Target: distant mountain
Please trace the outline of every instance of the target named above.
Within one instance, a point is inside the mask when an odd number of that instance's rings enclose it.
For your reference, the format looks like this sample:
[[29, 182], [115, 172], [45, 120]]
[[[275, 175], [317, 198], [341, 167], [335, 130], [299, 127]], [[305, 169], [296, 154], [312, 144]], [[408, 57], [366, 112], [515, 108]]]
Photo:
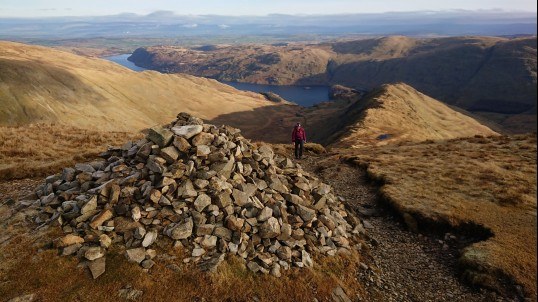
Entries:
[[239, 91], [231, 87], [213, 80], [186, 75], [171, 75], [150, 71], [138, 73], [106, 60], [88, 58], [49, 48], [0, 41], [0, 126], [21, 125], [42, 122], [46, 122], [69, 125], [80, 128], [104, 130], [134, 131], [172, 120], [178, 112], [186, 111], [208, 119], [235, 112], [248, 111], [266, 106], [275, 106], [275, 103], [267, 101], [261, 95]]
[[215, 78], [220, 80], [285, 85], [325, 85], [340, 84], [356, 88], [370, 89], [386, 83], [405, 82], [435, 98], [467, 110], [479, 113], [513, 131], [520, 132], [536, 130], [537, 67], [537, 40], [535, 36], [520, 38], [480, 37], [418, 38], [400, 36], [316, 44], [293, 44], [281, 46], [265, 45], [246, 45], [224, 46], [206, 50], [162, 46], [137, 49], [129, 59], [137, 65], [166, 72], [179, 72]]
[[473, 119], [452, 109], [440, 102], [419, 92], [409, 85], [401, 83], [397, 84], [384, 85], [375, 89], [363, 98], [352, 105], [338, 117], [341, 129], [335, 133], [331, 139], [331, 146], [352, 148], [367, 145], [383, 145], [406, 141], [441, 140], [478, 135], [490, 136], [497, 133]]
[[397, 34], [406, 35], [505, 35], [536, 34], [536, 13], [488, 10], [476, 11], [454, 10], [450, 11], [428, 11], [329, 15], [295, 15], [275, 14], [263, 16], [178, 15], [168, 11], [159, 11], [147, 15], [123, 14], [108, 16], [80, 17], [22, 18], [0, 18], [0, 38], [7, 39], [47, 38], [57, 39], [101, 37], [162, 37], [222, 35], [339, 35], [346, 34], [379, 35]]

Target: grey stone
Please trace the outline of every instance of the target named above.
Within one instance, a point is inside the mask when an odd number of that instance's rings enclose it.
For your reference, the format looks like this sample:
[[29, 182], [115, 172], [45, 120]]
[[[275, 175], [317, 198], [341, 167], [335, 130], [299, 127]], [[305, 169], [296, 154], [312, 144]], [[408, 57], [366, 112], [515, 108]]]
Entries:
[[150, 128], [148, 132], [147, 138], [156, 144], [161, 148], [168, 146], [171, 142], [173, 138], [173, 134], [170, 130], [162, 128], [163, 127], [153, 127], [155, 128]]
[[171, 146], [161, 149], [160, 156], [165, 159], [168, 164], [175, 162], [178, 159], [179, 155], [179, 151], [174, 146]]
[[273, 214], [273, 210], [270, 208], [266, 206], [267, 207], [264, 207], [260, 213], [257, 218], [258, 221], [263, 222], [269, 219]]
[[223, 262], [225, 258], [225, 254], [217, 254], [206, 260], [202, 261], [198, 264], [198, 268], [202, 271], [215, 272], [220, 264], [221, 263]]
[[102, 247], [91, 247], [87, 249], [84, 255], [85, 258], [91, 261], [100, 258], [104, 256], [104, 254], [101, 248]]
[[261, 225], [259, 229], [259, 234], [261, 238], [274, 238], [281, 234], [280, 226], [277, 219], [273, 217], [271, 217]]
[[152, 230], [148, 232], [147, 232], [142, 243], [143, 248], [144, 247], [147, 247], [153, 244], [156, 240], [158, 236], [158, 234], [156, 230]]
[[186, 126], [180, 126], [172, 127], [171, 130], [175, 135], [189, 139], [203, 131], [203, 126], [201, 125], [188, 125]]
[[194, 206], [195, 208], [198, 212], [202, 212], [205, 208], [211, 204], [211, 199], [208, 195], [201, 193], [203, 194], [198, 195], [198, 196], [194, 202]]
[[331, 296], [333, 302], [350, 302], [352, 301], [345, 293], [343, 289], [339, 286], [335, 288], [332, 293]]
[[192, 235], [193, 225], [193, 219], [189, 217], [185, 219], [183, 223], [177, 224], [173, 227], [167, 231], [169, 237], [175, 240], [185, 239], [191, 236]]
[[142, 247], [138, 248], [130, 249], [126, 251], [128, 259], [133, 262], [140, 263], [144, 260], [146, 255], [146, 251], [145, 248]]
[[95, 279], [102, 275], [105, 272], [106, 268], [106, 259], [105, 257], [101, 257], [88, 263], [88, 267], [92, 275], [93, 279]]

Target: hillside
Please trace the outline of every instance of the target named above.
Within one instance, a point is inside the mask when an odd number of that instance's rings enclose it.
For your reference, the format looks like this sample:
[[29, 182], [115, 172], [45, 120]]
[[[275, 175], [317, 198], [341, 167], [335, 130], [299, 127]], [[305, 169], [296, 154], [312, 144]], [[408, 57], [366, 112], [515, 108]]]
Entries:
[[[536, 134], [524, 135], [463, 138], [450, 140], [435, 141], [343, 150], [339, 154], [366, 169], [369, 177], [381, 185], [380, 192], [384, 201], [401, 215], [411, 230], [423, 232], [449, 232], [466, 238], [468, 245], [458, 252], [461, 272], [468, 282], [496, 290], [508, 296], [520, 296], [513, 301], [536, 301], [537, 252], [536, 185]], [[452, 240], [445, 235], [443, 243]]]
[[386, 83], [404, 82], [439, 100], [477, 113], [504, 126], [509, 131], [522, 132], [536, 130], [536, 99], [537, 95], [536, 56], [537, 42], [536, 37], [518, 38], [513, 39], [494, 37], [413, 38], [396, 36], [382, 38], [315, 44], [296, 43], [283, 46], [264, 45], [216, 46], [209, 49], [162, 46], [137, 49], [129, 59], [138, 65], [165, 72], [179, 72], [210, 77], [222, 80], [283, 85], [325, 85], [340, 84], [352, 87], [370, 89]]
[[70, 125], [79, 128], [104, 130], [129, 131], [138, 130], [173, 119], [176, 112], [183, 111], [194, 113], [203, 118], [210, 119], [223, 114], [241, 111], [250, 111], [254, 109], [275, 104], [266, 100], [258, 94], [242, 92], [213, 80], [184, 75], [170, 75], [151, 71], [138, 73], [105, 60], [83, 57], [54, 49], [9, 42], [0, 42], [0, 126], [10, 126], [41, 122], [50, 122]]
[[479, 135], [495, 135], [495, 132], [470, 117], [455, 111], [444, 104], [419, 92], [409, 85], [401, 83], [381, 86], [350, 106], [334, 123], [340, 123], [338, 132], [332, 136], [333, 146], [354, 148], [366, 145], [383, 145], [406, 141], [440, 140]]

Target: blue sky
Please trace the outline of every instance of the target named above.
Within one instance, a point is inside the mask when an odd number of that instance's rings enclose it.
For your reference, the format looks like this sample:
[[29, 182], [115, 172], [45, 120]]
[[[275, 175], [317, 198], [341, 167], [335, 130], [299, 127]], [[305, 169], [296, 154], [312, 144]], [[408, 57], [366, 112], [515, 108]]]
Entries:
[[172, 11], [181, 15], [191, 14], [196, 15], [210, 14], [225, 15], [265, 15], [274, 13], [293, 14], [329, 14], [352, 13], [374, 13], [402, 11], [434, 11], [459, 9], [468, 10], [496, 10], [537, 12], [537, 5], [535, 0], [455, 0], [447, 1], [425, 0], [289, 0], [153, 0], [92, 0], [88, 1], [76, 0], [0, 0], [0, 17], [35, 17], [58, 16], [85, 16], [108, 15], [123, 13], [147, 14], [155, 11], [164, 10]]

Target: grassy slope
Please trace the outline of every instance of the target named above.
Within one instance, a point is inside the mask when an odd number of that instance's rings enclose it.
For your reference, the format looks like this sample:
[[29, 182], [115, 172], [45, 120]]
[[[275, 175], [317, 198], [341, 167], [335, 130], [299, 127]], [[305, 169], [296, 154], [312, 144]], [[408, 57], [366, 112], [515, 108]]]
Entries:
[[18, 125], [37, 122], [56, 122], [88, 129], [131, 131], [166, 122], [173, 119], [178, 112], [185, 111], [195, 114], [202, 118], [211, 119], [223, 114], [241, 111], [248, 111], [273, 104], [257, 94], [242, 92], [212, 80], [185, 75], [168, 75], [150, 71], [138, 73], [104, 60], [84, 57], [48, 48], [0, 41], [0, 125]]
[[[347, 123], [334, 145], [341, 147], [360, 147], [364, 145], [381, 145], [404, 141], [421, 141], [429, 139], [447, 139], [477, 135], [495, 135], [495, 132], [470, 117], [455, 111], [444, 104], [417, 91], [413, 88], [404, 84], [394, 84], [392, 85], [384, 85], [363, 98], [350, 107], [340, 118]], [[377, 137], [384, 134], [391, 135], [388, 139], [379, 140]]]
[[130, 132], [107, 132], [74, 128], [65, 126], [42, 124], [35, 124], [22, 127], [0, 127], [0, 181], [18, 178], [24, 178], [51, 175], [60, 171], [64, 167], [71, 166], [78, 162], [88, 161], [95, 158], [100, 153], [106, 150], [108, 146], [117, 146], [126, 141], [132, 140], [143, 135]]
[[[475, 243], [464, 250], [461, 260], [463, 265], [467, 270], [465, 276], [472, 282], [501, 290], [514, 290], [501, 281], [510, 279], [523, 286], [526, 294], [536, 299], [537, 250], [536, 189], [536, 135], [508, 137], [504, 136], [466, 138], [444, 141], [415, 143], [348, 150], [348, 156], [353, 162], [366, 166], [370, 175], [384, 184], [381, 190], [386, 198], [401, 214], [408, 213], [420, 223], [448, 225], [457, 228], [474, 225], [492, 232], [493, 236], [486, 240]], [[408, 217], [408, 221], [411, 226], [414, 221]]]

